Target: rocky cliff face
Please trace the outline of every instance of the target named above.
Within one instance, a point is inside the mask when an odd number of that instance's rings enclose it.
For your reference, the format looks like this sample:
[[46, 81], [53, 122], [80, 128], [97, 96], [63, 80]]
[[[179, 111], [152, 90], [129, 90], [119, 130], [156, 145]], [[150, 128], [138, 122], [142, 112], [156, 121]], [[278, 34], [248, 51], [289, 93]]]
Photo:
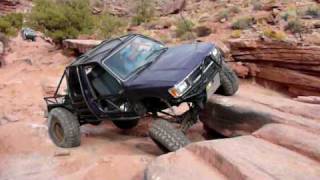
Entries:
[[263, 80], [263, 82], [274, 84], [295, 96], [302, 95], [312, 96], [313, 95], [320, 95], [320, 46], [308, 46], [295, 43], [272, 41], [239, 39], [235, 40], [230, 40], [229, 43], [231, 50], [231, 55], [235, 62], [241, 64], [248, 69], [240, 75], [255, 77], [259, 80]]
[[31, 2], [27, 0], [1, 0], [0, 3], [0, 15], [9, 13], [14, 12], [26, 12], [30, 10], [31, 8]]
[[20, 4], [20, 1], [18, 0], [2, 0], [0, 3], [0, 12], [3, 13], [12, 12], [16, 10]]

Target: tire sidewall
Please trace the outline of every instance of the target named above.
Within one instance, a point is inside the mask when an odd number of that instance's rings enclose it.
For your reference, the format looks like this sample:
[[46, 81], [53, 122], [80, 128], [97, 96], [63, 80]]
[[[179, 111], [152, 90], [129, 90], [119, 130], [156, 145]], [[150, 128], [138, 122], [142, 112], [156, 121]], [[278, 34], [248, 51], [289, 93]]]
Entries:
[[62, 141], [58, 140], [58, 139], [55, 133], [55, 125], [56, 123], [60, 124], [61, 128], [62, 127], [64, 135], [66, 133], [65, 130], [65, 129], [63, 125], [59, 119], [59, 118], [54, 115], [55, 114], [49, 113], [48, 124], [48, 129], [49, 135], [52, 140], [57, 146], [61, 147], [64, 143], [65, 140], [65, 136], [64, 136]]
[[[74, 114], [73, 114], [68, 110], [64, 108], [58, 108], [60, 107], [52, 109], [49, 113], [48, 122], [48, 129], [49, 135], [54, 144], [60, 147], [67, 148], [76, 147], [80, 145], [80, 137], [81, 139], [80, 130], [80, 125], [78, 120]], [[55, 127], [56, 123], [60, 125], [63, 133], [62, 140], [58, 139], [56, 134]]]

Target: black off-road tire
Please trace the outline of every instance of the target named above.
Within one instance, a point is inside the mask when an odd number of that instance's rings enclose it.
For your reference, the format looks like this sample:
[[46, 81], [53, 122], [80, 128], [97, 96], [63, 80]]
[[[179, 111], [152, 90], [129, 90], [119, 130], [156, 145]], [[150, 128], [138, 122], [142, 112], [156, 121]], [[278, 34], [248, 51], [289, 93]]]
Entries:
[[115, 126], [119, 128], [124, 130], [131, 129], [137, 126], [138, 125], [139, 119], [135, 120], [126, 120], [112, 121]]
[[57, 146], [65, 148], [70, 148], [79, 146], [81, 137], [80, 132], [80, 125], [78, 120], [75, 115], [74, 116], [71, 112], [64, 108], [58, 108], [60, 107], [52, 109], [49, 113], [48, 122], [48, 127], [49, 135], [51, 139]]
[[161, 149], [165, 152], [170, 152], [175, 151], [189, 144], [190, 142], [188, 139], [181, 130], [177, 129], [170, 124], [170, 123], [165, 120], [156, 120], [151, 126], [149, 133], [150, 137], [159, 147]]
[[233, 70], [224, 63], [222, 65], [222, 69], [220, 73], [220, 80], [221, 84], [217, 91], [217, 94], [219, 94], [227, 96], [231, 96], [235, 94], [238, 90], [239, 86], [239, 80], [237, 76]]

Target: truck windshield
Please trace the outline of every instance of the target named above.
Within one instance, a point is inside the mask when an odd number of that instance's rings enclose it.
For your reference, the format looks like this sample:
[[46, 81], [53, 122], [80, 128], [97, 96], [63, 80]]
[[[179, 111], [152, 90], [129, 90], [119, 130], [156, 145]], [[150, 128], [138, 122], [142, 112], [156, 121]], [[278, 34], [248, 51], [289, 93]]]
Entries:
[[160, 51], [159, 50], [164, 48], [165, 47], [161, 44], [146, 38], [140, 37], [138, 36], [132, 40], [121, 49], [121, 50], [117, 52], [107, 59], [102, 62], [114, 73], [122, 79], [126, 79], [133, 73], [138, 69], [146, 64], [151, 62], [156, 59], [156, 58]]

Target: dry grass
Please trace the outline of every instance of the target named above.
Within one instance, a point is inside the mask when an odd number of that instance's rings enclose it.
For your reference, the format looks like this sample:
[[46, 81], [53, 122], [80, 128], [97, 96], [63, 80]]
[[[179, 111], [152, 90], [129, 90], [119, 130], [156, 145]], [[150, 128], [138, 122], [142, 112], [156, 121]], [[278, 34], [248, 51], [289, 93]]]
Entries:
[[263, 35], [271, 39], [278, 41], [284, 41], [287, 37], [286, 33], [282, 31], [278, 30], [275, 30], [269, 27], [265, 27], [263, 30]]

